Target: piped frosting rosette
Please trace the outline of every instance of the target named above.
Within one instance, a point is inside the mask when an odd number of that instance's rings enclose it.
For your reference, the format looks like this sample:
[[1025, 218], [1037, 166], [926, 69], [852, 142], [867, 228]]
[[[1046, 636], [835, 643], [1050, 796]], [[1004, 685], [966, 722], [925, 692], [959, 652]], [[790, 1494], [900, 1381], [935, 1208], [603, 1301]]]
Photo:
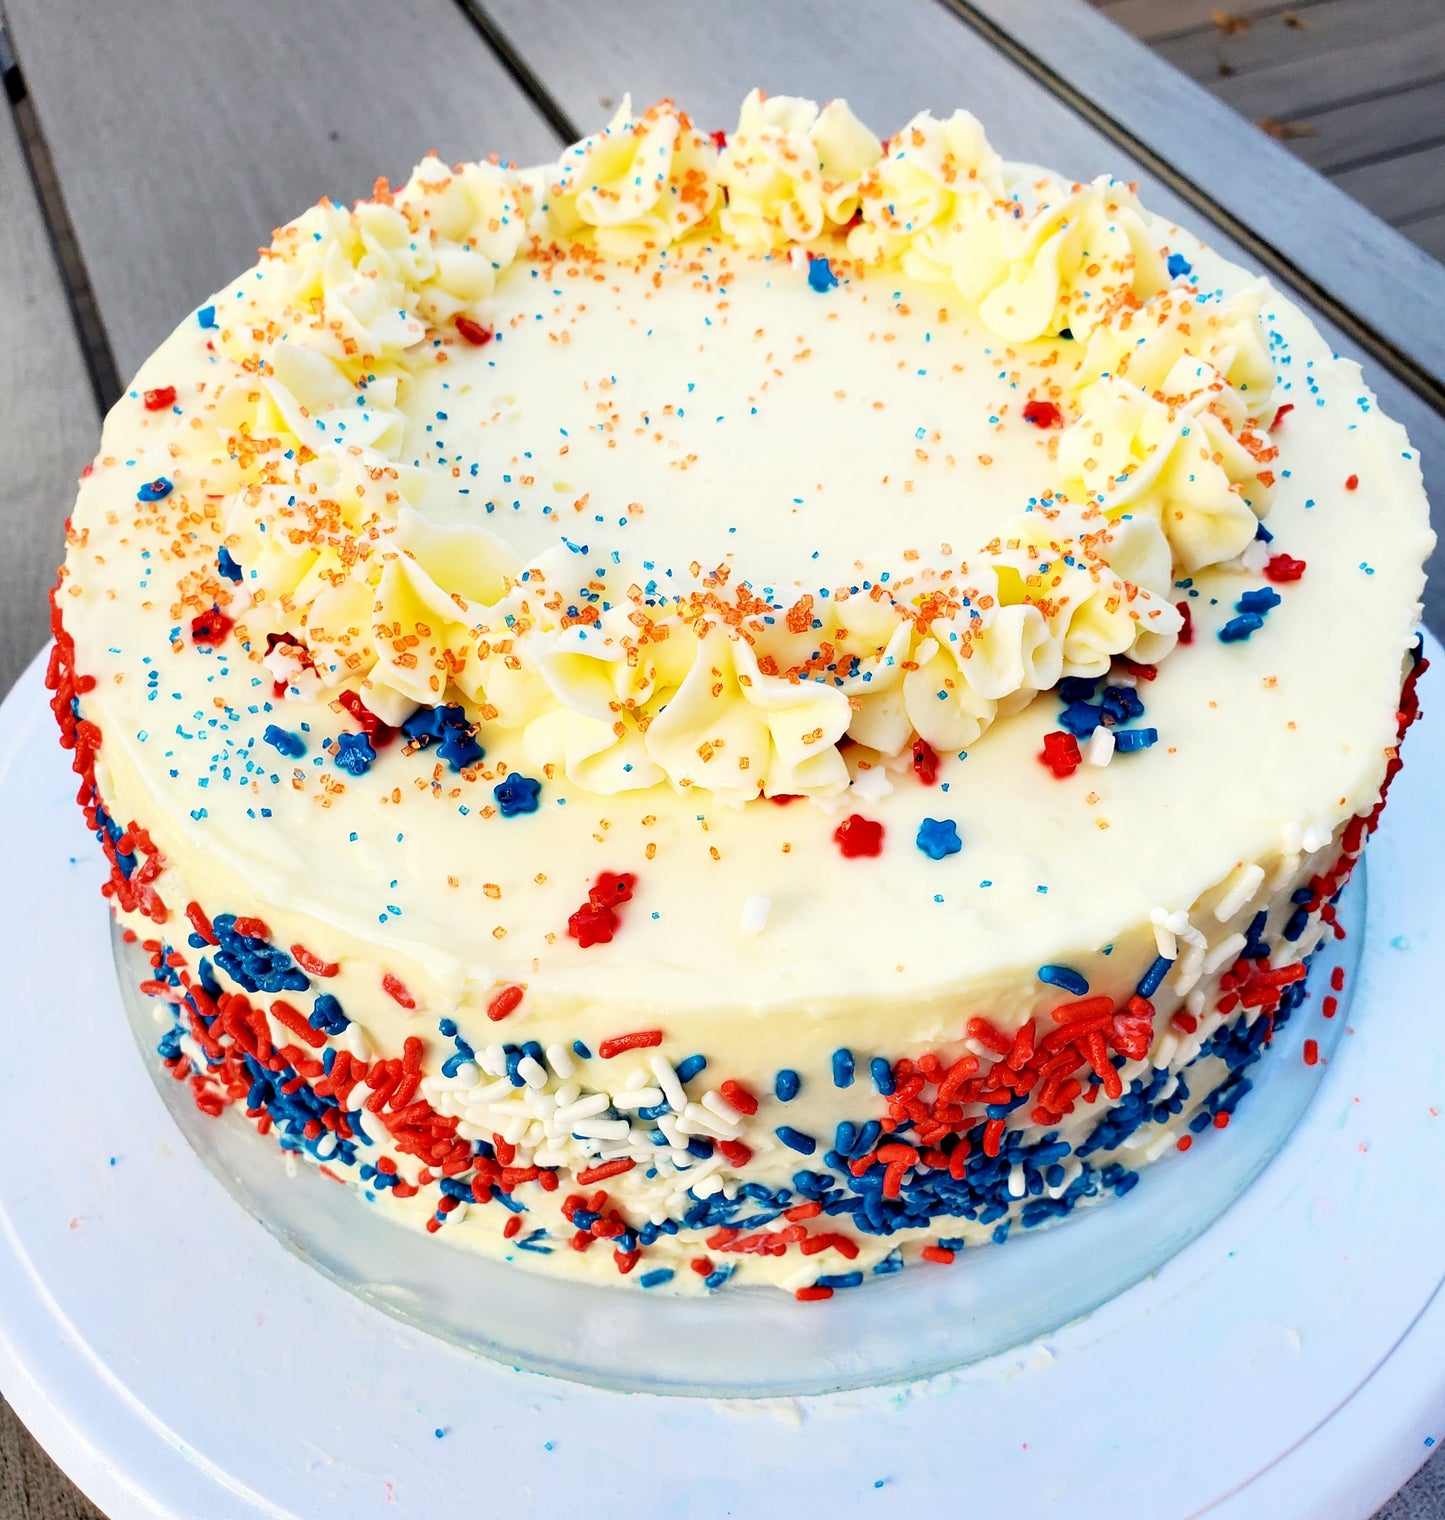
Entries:
[[[234, 366], [213, 397], [220, 442], [199, 470], [207, 493], [222, 500], [225, 543], [243, 576], [236, 601], [252, 645], [310, 695], [353, 691], [380, 720], [396, 725], [417, 707], [461, 700], [479, 724], [520, 731], [527, 757], [600, 794], [671, 784], [742, 803], [761, 794], [837, 795], [850, 781], [839, 743], [845, 736], [888, 758], [919, 736], [938, 749], [959, 749], [1067, 675], [1102, 675], [1119, 655], [1153, 664], [1170, 653], [1181, 623], [1170, 596], [1174, 578], [1239, 555], [1269, 504], [1273, 450], [1262, 426], [1273, 380], [1254, 291], [1212, 302], [1168, 277], [1163, 255], [1130, 189], [1110, 180], [1072, 187], [1002, 165], [972, 116], [917, 117], [883, 145], [843, 105], [752, 96], [721, 151], [668, 101], [635, 118], [626, 105], [606, 129], [539, 170], [423, 162], [405, 186], [347, 211], [325, 202], [282, 230], [250, 278], [246, 323], [228, 324], [226, 296], [218, 298], [218, 349]], [[512, 262], [582, 245], [627, 260], [688, 237], [730, 240], [749, 250], [801, 246], [853, 260], [859, 278], [891, 270], [952, 287], [986, 327], [1012, 343], [1072, 335], [1075, 364], [1051, 479], [983, 545], [875, 567], [824, 600], [767, 601], [737, 572], [678, 574], [664, 599], [618, 554], [601, 564], [566, 542], [525, 564], [498, 534], [433, 506], [447, 483], [401, 462], [409, 356], [446, 334], [484, 343], [495, 279]]]

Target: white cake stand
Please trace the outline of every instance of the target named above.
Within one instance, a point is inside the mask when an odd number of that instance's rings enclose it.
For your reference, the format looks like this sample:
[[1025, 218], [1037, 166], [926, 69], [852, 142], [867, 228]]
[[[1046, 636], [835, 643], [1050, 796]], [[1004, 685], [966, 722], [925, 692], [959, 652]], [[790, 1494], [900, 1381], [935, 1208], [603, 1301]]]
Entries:
[[[313, 1272], [248, 1217], [181, 1140], [136, 1052], [121, 1009], [96, 887], [101, 871], [55, 749], [37, 662], [0, 708], [0, 830], [10, 871], [3, 931], [12, 992], [0, 1020], [0, 1386], [43, 1445], [111, 1517], [473, 1520], [476, 1515], [828, 1516], [1006, 1507], [1015, 1516], [1359, 1520], [1404, 1482], [1445, 1427], [1445, 1216], [1434, 1197], [1445, 1145], [1445, 1021], [1439, 1017], [1445, 828], [1437, 779], [1445, 773], [1445, 722], [1425, 720], [1412, 735], [1383, 829], [1371, 845], [1367, 942], [1348, 1032], [1304, 1119], [1275, 1160], [1230, 1210], [1155, 1275], [1082, 1320], [1015, 1350], [920, 1384], [798, 1399], [730, 1402], [619, 1393], [505, 1369], [387, 1317]], [[1445, 700], [1445, 669], [1422, 682], [1424, 704]]]

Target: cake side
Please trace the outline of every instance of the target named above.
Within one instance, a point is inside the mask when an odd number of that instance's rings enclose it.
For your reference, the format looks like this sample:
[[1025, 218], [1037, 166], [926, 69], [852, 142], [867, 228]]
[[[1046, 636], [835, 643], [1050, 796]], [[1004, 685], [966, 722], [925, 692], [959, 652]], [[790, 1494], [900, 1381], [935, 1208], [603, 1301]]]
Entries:
[[[120, 918], [154, 948], [157, 995], [180, 1002], [164, 1052], [210, 1106], [242, 1102], [295, 1148], [447, 1238], [570, 1271], [661, 1273], [715, 1287], [729, 1272], [806, 1291], [929, 1249], [937, 1256], [1130, 1185], [1135, 1168], [1238, 1101], [1242, 1070], [1291, 1001], [1397, 755], [1401, 685], [1428, 536], [1418, 470], [1403, 436], [1288, 302], [1262, 297], [1276, 394], [1265, 408], [1274, 537], [1158, 587], [1173, 620], [1156, 669], [1109, 656], [1034, 695], [1025, 681], [965, 713], [977, 736], [955, 750], [848, 744], [799, 778], [814, 800], [736, 805], [704, 784], [593, 791], [555, 720], [516, 731], [468, 708], [384, 746], [377, 711], [309, 692], [282, 638], [267, 651], [230, 574], [255, 561], [187, 443], [238, 394], [215, 306], [184, 322], [110, 418], [102, 456], [82, 490], [57, 603], [57, 704], [113, 828]], [[932, 358], [895, 308], [927, 301], [962, 327], [959, 391], [995, 437], [1001, 496], [1025, 490], [1039, 462], [1093, 476], [1088, 428], [1056, 431], [1039, 398], [1076, 423], [1078, 369], [1120, 367], [1105, 321], [1084, 338], [998, 338], [900, 263], [870, 273], [844, 221], [817, 233], [831, 288], [809, 260], [778, 259], [746, 301], [747, 320], [783, 320], [852, 322], [843, 351], [881, 335]], [[436, 369], [399, 397], [398, 490], [409, 456], [431, 477], [470, 470], [423, 436], [444, 420], [469, 447], [496, 409], [477, 381], [438, 404]], [[1178, 259], [1202, 322], [1249, 283], [1179, 230], [1149, 222], [1158, 257]], [[852, 501], [838, 484], [831, 547], [856, 541], [887, 481]], [[753, 553], [790, 551], [765, 501], [737, 514]], [[947, 450], [926, 434], [882, 462], [920, 473]], [[509, 351], [504, 341], [450, 347], [448, 376]], [[883, 279], [880, 315], [829, 297]], [[972, 475], [948, 465], [937, 509], [985, 468], [973, 454]], [[1208, 518], [1180, 476], [1164, 497]], [[999, 365], [1001, 403], [968, 373]], [[834, 362], [813, 396], [851, 389]], [[511, 299], [505, 272], [486, 295], [494, 315]], [[874, 562], [914, 547], [895, 531]], [[662, 272], [632, 250], [617, 268]], [[821, 458], [833, 413], [807, 441]], [[592, 287], [606, 260], [579, 265]]]

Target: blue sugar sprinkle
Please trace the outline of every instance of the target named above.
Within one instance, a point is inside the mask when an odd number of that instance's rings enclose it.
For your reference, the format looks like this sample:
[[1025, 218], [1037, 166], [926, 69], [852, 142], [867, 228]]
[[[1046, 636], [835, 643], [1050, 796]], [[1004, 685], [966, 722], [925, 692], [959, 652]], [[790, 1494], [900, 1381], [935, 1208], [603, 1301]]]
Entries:
[[870, 1074], [876, 1089], [880, 1096], [889, 1097], [894, 1091], [894, 1081], [890, 1063], [885, 1057], [879, 1056], [872, 1059], [870, 1063]]
[[779, 1070], [775, 1078], [774, 1089], [776, 1098], [782, 1102], [791, 1102], [797, 1095], [801, 1086], [801, 1081], [797, 1072], [791, 1069], [785, 1068]]
[[855, 1064], [852, 1052], [845, 1048], [838, 1048], [833, 1054], [831, 1060], [832, 1074], [835, 1087], [842, 1089], [850, 1087], [854, 1079]]
[[541, 789], [540, 781], [515, 772], [508, 775], [504, 780], [493, 787], [493, 795], [502, 816], [508, 818], [522, 814], [535, 813], [538, 809], [538, 796]]
[[679, 1081], [684, 1083], [690, 1080], [706, 1068], [708, 1060], [701, 1054], [694, 1054], [677, 1063], [675, 1071]]
[[811, 289], [822, 294], [838, 285], [838, 280], [831, 268], [829, 260], [825, 257], [809, 256], [808, 283]]
[[1264, 614], [1281, 603], [1281, 596], [1271, 586], [1245, 592], [1235, 603], [1235, 610], [1240, 613], [1253, 614]]
[[1073, 968], [1057, 964], [1049, 964], [1038, 968], [1037, 975], [1040, 981], [1057, 987], [1074, 996], [1083, 996], [1088, 993], [1090, 984], [1082, 974]]
[[216, 307], [212, 304], [201, 308], [196, 313], [199, 326], [203, 329], [213, 329], [217, 328]]
[[1264, 618], [1256, 613], [1244, 613], [1229, 620], [1218, 632], [1217, 638], [1222, 642], [1229, 643], [1247, 640], [1253, 633], [1263, 626]]
[[154, 502], [162, 500], [170, 494], [174, 488], [173, 483], [167, 477], [161, 476], [154, 480], [141, 485], [137, 492], [137, 499], [143, 502]]
[[1152, 997], [1162, 983], [1173, 964], [1173, 961], [1160, 955], [1154, 961], [1138, 984], [1136, 990], [1139, 996], [1147, 999]]
[[242, 572], [240, 567], [227, 549], [223, 546], [219, 549], [217, 557], [217, 566], [219, 574], [235, 583], [242, 582]]
[[962, 850], [962, 842], [958, 834], [955, 821], [951, 819], [943, 820], [925, 818], [920, 824], [915, 841], [917, 848], [935, 862]]
[[1115, 750], [1120, 753], [1129, 753], [1149, 748], [1158, 742], [1158, 731], [1153, 726], [1140, 729], [1124, 729], [1115, 731]]
[[363, 733], [341, 733], [337, 738], [334, 764], [356, 777], [364, 775], [376, 759], [376, 753], [367, 735]]
[[1176, 252], [1169, 255], [1167, 261], [1167, 271], [1170, 278], [1175, 279], [1192, 275], [1192, 266], [1184, 256]]
[[572, 1046], [572, 1050], [580, 1059], [587, 1060], [591, 1059], [591, 1054], [590, 1050], [584, 1042], [579, 1039], [573, 1041]]
[[649, 1289], [663, 1285], [671, 1281], [675, 1275], [674, 1269], [665, 1268], [657, 1268], [639, 1276], [638, 1283], [643, 1289]]
[[817, 1150], [817, 1143], [814, 1138], [790, 1126], [780, 1126], [774, 1130], [778, 1138], [791, 1149], [803, 1155], [811, 1155]]
[[274, 724], [266, 726], [263, 735], [263, 741], [277, 750], [281, 755], [289, 757], [298, 757], [305, 754], [306, 748], [304, 741], [297, 735]]

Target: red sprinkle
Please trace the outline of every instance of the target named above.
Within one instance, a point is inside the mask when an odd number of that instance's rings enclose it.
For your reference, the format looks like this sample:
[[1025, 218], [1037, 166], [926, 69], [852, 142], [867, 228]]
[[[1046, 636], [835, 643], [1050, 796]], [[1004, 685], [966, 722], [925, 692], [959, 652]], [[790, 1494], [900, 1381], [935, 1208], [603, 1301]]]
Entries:
[[1045, 429], [1057, 428], [1063, 426], [1063, 418], [1059, 407], [1051, 401], [1034, 399], [1025, 404], [1022, 415], [1025, 421]]
[[719, 1140], [714, 1143], [730, 1166], [736, 1170], [746, 1166], [751, 1161], [753, 1153], [747, 1145], [738, 1140]]
[[632, 1157], [622, 1157], [592, 1166], [576, 1174], [576, 1181], [583, 1186], [619, 1175], [633, 1169], [635, 1162]]
[[190, 626], [190, 634], [192, 641], [198, 645], [216, 646], [222, 643], [234, 625], [233, 620], [214, 607], [192, 619]]
[[882, 853], [883, 825], [865, 818], [858, 814], [852, 814], [840, 824], [832, 835], [846, 858], [875, 857]]
[[303, 1015], [295, 1008], [279, 998], [270, 1005], [270, 1013], [277, 1021], [290, 1030], [312, 1048], [319, 1049], [327, 1043], [327, 1036], [322, 1032], [311, 1027]]
[[1352, 474], [1345, 480], [1345, 490], [1353, 492], [1358, 488], [1359, 482], [1359, 478], [1357, 474]]
[[955, 1252], [945, 1247], [930, 1245], [922, 1249], [920, 1253], [922, 1259], [943, 1265], [952, 1264], [955, 1258]]
[[804, 1302], [821, 1301], [829, 1299], [833, 1296], [834, 1291], [831, 1287], [813, 1285], [795, 1290], [795, 1299]]
[[1295, 559], [1285, 553], [1280, 553], [1273, 556], [1266, 562], [1264, 573], [1269, 582], [1284, 583], [1297, 581], [1301, 578], [1306, 568], [1306, 562], [1301, 559]]
[[767, 799], [772, 803], [779, 806], [785, 806], [793, 802], [801, 799], [802, 794], [773, 794]]
[[1285, 403], [1278, 408], [1275, 413], [1270, 426], [1271, 431], [1279, 426], [1284, 417], [1295, 409], [1294, 403]]
[[614, 908], [630, 900], [632, 896], [632, 890], [636, 883], [636, 876], [632, 873], [617, 873], [603, 871], [589, 892], [589, 902], [595, 907]]
[[500, 1021], [515, 1011], [524, 998], [524, 988], [514, 984], [503, 987], [487, 1003], [486, 1013], [489, 1021]]
[[416, 1000], [404, 984], [392, 972], [387, 972], [382, 979], [383, 989], [403, 1008], [407, 1010], [414, 1010], [417, 1006]]
[[458, 315], [455, 320], [455, 326], [460, 336], [470, 344], [480, 347], [492, 341], [494, 334], [493, 330], [464, 315]]
[[610, 908], [597, 906], [589, 902], [570, 915], [568, 921], [568, 934], [577, 941], [581, 948], [587, 948], [595, 944], [610, 942], [619, 923], [616, 913]]
[[158, 411], [168, 408], [175, 402], [177, 394], [174, 385], [146, 390], [143, 395], [144, 408], [150, 411]]
[[1193, 1137], [1186, 1133], [1177, 1140], [1177, 1149], [1181, 1152], [1186, 1152], [1192, 1147], [1193, 1141]]
[[925, 785], [932, 785], [936, 782], [938, 763], [938, 756], [929, 744], [921, 738], [915, 738], [912, 745], [912, 766], [920, 781]]
[[234, 925], [235, 932], [243, 937], [269, 940], [271, 936], [269, 928], [265, 922], [255, 917], [244, 916], [235, 918]]
[[629, 1050], [656, 1047], [661, 1045], [663, 1038], [662, 1030], [655, 1029], [635, 1032], [609, 1038], [601, 1042], [598, 1048], [599, 1057], [603, 1059], [611, 1059]]
[[323, 961], [299, 944], [291, 946], [291, 954], [304, 971], [311, 975], [326, 978], [335, 977], [339, 972], [339, 963]]
[[1213, 1122], [1214, 1127], [1221, 1130], [1227, 1128], [1230, 1122], [1230, 1114], [1224, 1111], [1220, 1111], [1214, 1115]]
[[507, 1221], [503, 1230], [504, 1238], [510, 1239], [515, 1237], [520, 1231], [522, 1224], [520, 1215], [513, 1214]]
[[710, 140], [714, 147], [720, 152], [726, 148], [727, 142], [727, 135], [725, 131], [721, 130], [714, 130], [708, 134]]
[[1334, 1017], [1338, 1011], [1338, 1001], [1336, 997], [1330, 995], [1326, 995], [1322, 1004], [1322, 1014], [1326, 1019], [1330, 1019]]
[[1059, 730], [1045, 734], [1040, 759], [1045, 766], [1052, 770], [1055, 776], [1061, 779], [1071, 775], [1082, 762], [1082, 756], [1075, 736], [1065, 731]]
[[1303, 1047], [1303, 1057], [1306, 1065], [1313, 1066], [1317, 1064], [1319, 1059], [1318, 1043], [1315, 1039], [1311, 1038], [1305, 1040]]
[[348, 690], [339, 694], [338, 701], [372, 742], [374, 747], [379, 748], [392, 742], [400, 731], [384, 723], [365, 706], [357, 692]]
[[219, 941], [214, 931], [213, 926], [197, 902], [191, 901], [186, 908], [186, 914], [197, 934], [211, 945], [217, 945]]
[[1192, 614], [1189, 601], [1182, 601], [1175, 606], [1182, 619], [1182, 625], [1178, 635], [1178, 644], [1183, 645], [1193, 644], [1193, 631]]
[[1332, 971], [1330, 979], [1330, 985], [1333, 991], [1338, 992], [1343, 990], [1345, 979], [1344, 969], [1340, 966], [1336, 966]]
[[757, 1113], [759, 1105], [755, 1096], [734, 1079], [728, 1079], [722, 1083], [719, 1090], [722, 1098], [739, 1113], [750, 1116]]

